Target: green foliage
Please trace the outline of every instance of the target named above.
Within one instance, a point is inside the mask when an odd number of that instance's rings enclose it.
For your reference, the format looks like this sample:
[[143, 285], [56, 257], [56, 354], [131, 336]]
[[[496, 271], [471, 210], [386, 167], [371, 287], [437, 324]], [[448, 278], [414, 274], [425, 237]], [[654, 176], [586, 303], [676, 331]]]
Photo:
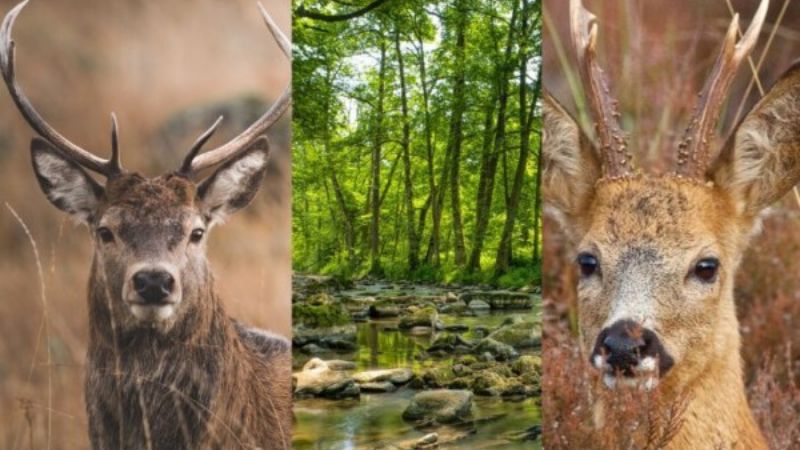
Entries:
[[[293, 226], [295, 270], [355, 278], [372, 275], [429, 282], [485, 282], [516, 287], [538, 282], [538, 253], [541, 237], [536, 185], [538, 180], [539, 118], [534, 103], [539, 96], [540, 2], [535, 0], [394, 0], [364, 15], [344, 21], [326, 22], [297, 17], [294, 28], [294, 174]], [[313, 0], [302, 2], [307, 10], [329, 12], [330, 2]], [[460, 147], [457, 176], [452, 170], [453, 148]], [[520, 172], [521, 190], [514, 199], [515, 173]], [[438, 234], [433, 223], [437, 205], [441, 213]], [[464, 253], [459, 255], [459, 234], [463, 235]], [[378, 189], [379, 203], [373, 205], [374, 185]], [[463, 95], [455, 94], [463, 77]], [[508, 217], [514, 216], [513, 226], [506, 227]], [[469, 262], [472, 252], [477, 254], [474, 265]], [[523, 163], [523, 148], [530, 149]], [[509, 252], [500, 256], [504, 244]]]

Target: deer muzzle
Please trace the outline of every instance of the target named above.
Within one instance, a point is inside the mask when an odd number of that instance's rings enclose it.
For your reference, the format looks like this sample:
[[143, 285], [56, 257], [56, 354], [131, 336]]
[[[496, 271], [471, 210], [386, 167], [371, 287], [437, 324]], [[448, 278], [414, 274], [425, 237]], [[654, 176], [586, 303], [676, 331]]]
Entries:
[[597, 338], [590, 360], [591, 364], [602, 372], [604, 384], [611, 389], [615, 389], [618, 385], [643, 387], [648, 390], [653, 388], [657, 385], [659, 378], [664, 376], [674, 364], [673, 358], [667, 352], [657, 334], [652, 330], [643, 326], [632, 320], [619, 320], [601, 331]]

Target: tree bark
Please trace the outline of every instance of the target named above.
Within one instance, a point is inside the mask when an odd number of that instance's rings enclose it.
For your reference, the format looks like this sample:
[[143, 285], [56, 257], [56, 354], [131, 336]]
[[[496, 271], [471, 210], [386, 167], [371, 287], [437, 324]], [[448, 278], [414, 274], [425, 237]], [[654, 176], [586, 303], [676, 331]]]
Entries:
[[[534, 113], [541, 87], [541, 64], [537, 73], [536, 84], [533, 89], [534, 97], [530, 105], [530, 109], [526, 111], [527, 97], [527, 85], [526, 80], [528, 55], [522, 53], [519, 69], [520, 89], [519, 93], [520, 109], [520, 154], [507, 207], [506, 219], [501, 236], [500, 245], [498, 249], [495, 264], [495, 276], [506, 272], [510, 265], [512, 257], [512, 236], [525, 176], [525, 170], [530, 152], [530, 138]], [[527, 28], [527, 18], [523, 17], [522, 27], [524, 32]], [[527, 0], [523, 0], [523, 8], [527, 8]]]
[[398, 73], [400, 84], [402, 123], [403, 122], [401, 143], [404, 167], [404, 196], [406, 212], [406, 222], [408, 245], [407, 262], [409, 271], [415, 271], [419, 265], [419, 249], [420, 245], [415, 226], [415, 220], [416, 214], [413, 203], [413, 186], [411, 161], [410, 152], [410, 122], [408, 110], [408, 104], [404, 62], [401, 46], [400, 31], [396, 23], [395, 28], [395, 49], [398, 62]]
[[369, 273], [374, 276], [383, 277], [383, 271], [380, 260], [380, 226], [381, 194], [380, 173], [382, 156], [384, 108], [386, 64], [386, 44], [381, 35], [379, 44], [380, 50], [378, 93], [375, 115], [375, 125], [371, 157], [371, 173], [370, 200], [371, 218], [369, 231], [370, 251], [370, 266]]
[[509, 68], [511, 64], [516, 22], [518, 14], [518, 7], [515, 1], [511, 16], [503, 60], [497, 65], [496, 76], [497, 81], [496, 90], [497, 116], [493, 147], [488, 145], [484, 147], [480, 172], [479, 185], [476, 202], [476, 221], [473, 236], [473, 245], [468, 264], [467, 271], [472, 272], [480, 269], [480, 259], [487, 232], [493, 199], [496, 174], [500, 153], [504, 151], [505, 141], [505, 127], [507, 106], [509, 94]]
[[460, 178], [461, 156], [463, 137], [463, 118], [466, 107], [465, 102], [465, 86], [466, 82], [465, 65], [467, 13], [463, 0], [456, 2], [458, 13], [456, 25], [455, 65], [455, 72], [453, 90], [453, 105], [451, 114], [450, 135], [449, 143], [451, 158], [450, 189], [455, 261], [455, 265], [462, 266], [466, 263], [466, 252], [464, 239], [460, 192]]

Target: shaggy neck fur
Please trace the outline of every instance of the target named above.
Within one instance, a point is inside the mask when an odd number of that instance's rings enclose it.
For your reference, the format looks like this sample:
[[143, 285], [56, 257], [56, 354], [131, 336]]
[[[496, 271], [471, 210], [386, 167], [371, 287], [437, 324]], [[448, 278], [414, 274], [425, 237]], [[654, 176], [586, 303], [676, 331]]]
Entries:
[[113, 318], [121, 316], [108, 308], [126, 308], [119, 298], [108, 298], [96, 265], [90, 282], [89, 305], [91, 326], [86, 381], [86, 398], [92, 444], [95, 449], [215, 449], [242, 448], [285, 449], [289, 442], [291, 407], [290, 388], [287, 381], [290, 371], [290, 352], [287, 342], [273, 338], [254, 341], [247, 331], [226, 316], [209, 280], [197, 298], [188, 299], [173, 325], [166, 331], [144, 328], [122, 330]]

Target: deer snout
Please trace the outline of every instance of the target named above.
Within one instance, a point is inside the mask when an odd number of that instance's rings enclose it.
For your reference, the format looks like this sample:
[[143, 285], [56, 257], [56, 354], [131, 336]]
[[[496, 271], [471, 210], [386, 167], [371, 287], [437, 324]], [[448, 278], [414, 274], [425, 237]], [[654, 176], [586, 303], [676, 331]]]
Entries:
[[175, 279], [170, 273], [164, 270], [155, 269], [157, 270], [140, 270], [133, 275], [132, 280], [134, 289], [140, 298], [146, 303], [163, 303], [168, 296], [174, 291], [175, 285]]
[[673, 366], [673, 360], [667, 352], [657, 334], [653, 331], [631, 320], [620, 320], [601, 331], [598, 336], [592, 356], [592, 362], [597, 368], [605, 371], [609, 374], [633, 377], [639, 375], [662, 376]]

